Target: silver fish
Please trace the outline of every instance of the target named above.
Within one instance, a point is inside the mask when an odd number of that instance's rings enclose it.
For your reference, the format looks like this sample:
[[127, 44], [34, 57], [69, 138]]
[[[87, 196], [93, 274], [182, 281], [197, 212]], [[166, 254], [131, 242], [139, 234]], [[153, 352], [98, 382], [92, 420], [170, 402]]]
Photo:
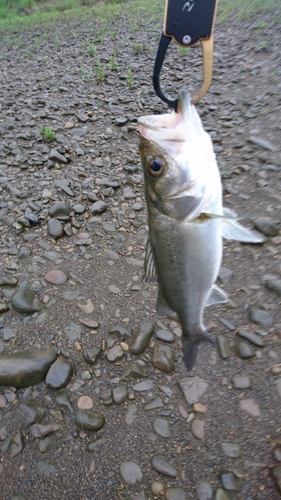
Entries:
[[188, 92], [184, 89], [179, 92], [180, 113], [146, 116], [139, 119], [138, 124], [140, 135], [140, 148], [145, 184], [145, 193], [148, 213], [149, 229], [144, 270], [144, 280], [158, 280], [158, 290], [157, 313], [162, 316], [177, 316], [182, 326], [184, 359], [188, 370], [194, 366], [198, 345], [202, 341], [214, 342], [208, 334], [203, 322], [203, 311], [206, 306], [227, 301], [227, 294], [215, 285], [222, 258], [222, 238], [260, 244], [264, 240], [259, 234], [245, 228], [238, 223], [236, 215], [229, 210], [223, 209], [221, 179], [210, 137], [205, 130], [195, 108], [191, 103]]

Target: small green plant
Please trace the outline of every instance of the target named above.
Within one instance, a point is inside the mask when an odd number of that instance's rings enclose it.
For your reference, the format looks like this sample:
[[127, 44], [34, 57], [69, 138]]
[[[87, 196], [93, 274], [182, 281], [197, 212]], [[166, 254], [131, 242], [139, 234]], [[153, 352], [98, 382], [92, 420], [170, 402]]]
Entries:
[[96, 49], [94, 44], [90, 44], [88, 48], [88, 53], [92, 58], [95, 55], [96, 51]]
[[95, 76], [98, 82], [102, 82], [104, 80], [105, 76], [105, 71], [99, 59], [98, 58], [95, 70]]
[[47, 126], [42, 126], [39, 128], [39, 132], [42, 138], [42, 139], [47, 141], [52, 142], [54, 139], [55, 132], [50, 128]]
[[82, 64], [80, 67], [80, 68], [82, 75], [82, 79], [84, 80], [88, 80], [92, 78], [92, 73], [87, 70]]
[[261, 49], [262, 48], [266, 46], [267, 45], [267, 41], [265, 40], [261, 41], [258, 45]]
[[130, 89], [132, 89], [134, 83], [132, 67], [131, 66], [128, 68], [127, 77], [127, 84]]
[[43, 62], [46, 63], [48, 62], [48, 57], [46, 56], [43, 57]]
[[185, 56], [188, 55], [189, 51], [189, 47], [185, 47], [179, 46], [178, 49], [181, 56]]
[[112, 39], [116, 39], [117, 37], [117, 31], [116, 30], [111, 33], [111, 37]]
[[118, 46], [116, 46], [113, 51], [113, 55], [116, 59], [117, 58], [119, 54], [119, 50]]
[[58, 50], [59, 50], [61, 46], [61, 42], [57, 37], [55, 42], [57, 49]]
[[40, 43], [40, 40], [38, 39], [36, 39], [34, 43], [35, 47], [38, 48]]
[[138, 54], [142, 52], [143, 50], [143, 44], [139, 42], [135, 42], [133, 45], [133, 47], [134, 51]]
[[152, 48], [149, 44], [145, 44], [145, 48], [148, 53], [151, 54], [152, 54]]
[[262, 22], [264, 23], [260, 23], [256, 29], [255, 32], [257, 34], [261, 32], [259, 31], [261, 31], [265, 28], [266, 24], [267, 23]]
[[109, 59], [108, 65], [111, 71], [117, 71], [118, 67], [117, 62], [114, 56], [112, 54]]

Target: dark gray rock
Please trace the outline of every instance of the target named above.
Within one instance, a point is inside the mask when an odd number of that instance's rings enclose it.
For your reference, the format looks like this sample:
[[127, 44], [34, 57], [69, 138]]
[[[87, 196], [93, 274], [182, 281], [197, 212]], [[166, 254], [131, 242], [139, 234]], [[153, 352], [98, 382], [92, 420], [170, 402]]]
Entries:
[[59, 153], [56, 149], [52, 148], [50, 152], [49, 159], [52, 161], [60, 163], [66, 164], [68, 160], [63, 155]]
[[47, 407], [40, 403], [36, 401], [27, 401], [25, 402], [21, 402], [18, 408], [19, 415], [22, 426], [27, 427], [35, 423], [40, 423], [44, 418], [47, 412]]
[[104, 425], [105, 423], [105, 419], [103, 415], [99, 413], [92, 410], [81, 410], [76, 414], [75, 419], [76, 423], [80, 429], [90, 431], [97, 431], [101, 429]]
[[24, 314], [25, 313], [31, 313], [40, 311], [42, 308], [41, 304], [39, 300], [36, 296], [33, 290], [29, 287], [25, 287], [17, 292], [12, 299], [12, 304], [15, 310], [20, 313]]
[[152, 359], [152, 362], [155, 367], [164, 372], [169, 373], [173, 371], [174, 369], [174, 354], [172, 349], [167, 345], [165, 345], [159, 344], [155, 346]]
[[64, 232], [63, 226], [59, 220], [55, 218], [51, 218], [48, 220], [47, 227], [49, 235], [53, 237], [54, 238], [60, 238], [63, 236]]
[[176, 478], [178, 474], [178, 470], [171, 464], [166, 460], [164, 456], [160, 455], [154, 455], [152, 458], [152, 465], [155, 470], [160, 473], [164, 475], [172, 478]]
[[60, 220], [67, 221], [70, 219], [69, 215], [71, 211], [71, 209], [69, 205], [63, 202], [59, 201], [53, 204], [49, 209], [49, 216]]
[[280, 229], [280, 225], [275, 221], [269, 219], [263, 218], [258, 218], [253, 221], [254, 227], [267, 236], [274, 236], [278, 235]]
[[1, 356], [0, 361], [0, 385], [6, 385], [14, 387], [27, 387], [31, 385], [34, 385], [43, 381], [47, 373], [50, 366], [55, 360], [57, 356], [54, 351], [46, 349], [28, 349], [30, 350], [18, 351], [14, 353]]
[[152, 336], [154, 327], [152, 323], [142, 323], [135, 333], [132, 338], [129, 345], [129, 349], [131, 353], [137, 355], [143, 353], [146, 348], [147, 347]]
[[54, 389], [61, 389], [67, 385], [71, 378], [73, 373], [73, 366], [71, 362], [62, 357], [56, 360], [51, 366], [47, 374], [45, 382], [49, 388]]

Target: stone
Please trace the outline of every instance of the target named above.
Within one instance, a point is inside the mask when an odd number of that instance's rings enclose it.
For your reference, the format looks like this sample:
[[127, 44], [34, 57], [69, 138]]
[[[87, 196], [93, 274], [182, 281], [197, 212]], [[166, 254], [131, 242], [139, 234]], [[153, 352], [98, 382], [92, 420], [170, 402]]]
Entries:
[[232, 380], [233, 386], [236, 390], [237, 389], [243, 390], [251, 388], [251, 383], [248, 377], [244, 376], [242, 376], [236, 375], [238, 376], [234, 376]]
[[227, 284], [231, 279], [233, 275], [233, 271], [229, 269], [222, 266], [221, 265], [219, 272], [218, 277], [220, 281], [224, 284]]
[[167, 420], [160, 417], [157, 417], [153, 422], [153, 428], [156, 433], [160, 436], [164, 438], [170, 438], [171, 436], [171, 432], [170, 428], [169, 423]]
[[158, 480], [156, 480], [152, 482], [151, 489], [152, 493], [156, 496], [162, 495], [164, 492], [164, 483]]
[[234, 458], [238, 458], [240, 455], [240, 447], [237, 445], [233, 443], [222, 443], [222, 446], [223, 452], [227, 457]]
[[154, 349], [152, 360], [153, 365], [160, 370], [166, 373], [171, 373], [174, 369], [174, 354], [172, 349], [167, 345], [157, 344]]
[[254, 401], [254, 400], [250, 398], [251, 399], [243, 399], [239, 401], [239, 405], [241, 409], [245, 411], [252, 416], [256, 416], [257, 417], [261, 415], [261, 413], [258, 406]]
[[269, 219], [263, 218], [258, 218], [253, 221], [254, 227], [267, 236], [277, 236], [279, 232], [280, 228], [277, 222]]
[[121, 379], [130, 378], [136, 379], [141, 378], [148, 378], [148, 375], [145, 368], [137, 363], [132, 363], [131, 361], [123, 371], [121, 375]]
[[142, 354], [148, 345], [153, 333], [154, 327], [152, 323], [144, 323], [140, 325], [140, 326], [136, 331], [131, 340], [129, 344], [129, 349], [131, 353], [137, 355]]
[[213, 498], [213, 488], [211, 484], [208, 480], [204, 479], [200, 480], [199, 480], [196, 485], [196, 491], [198, 498], [198, 500], [212, 500]]
[[157, 330], [155, 334], [157, 339], [161, 341], [169, 343], [173, 343], [175, 339], [174, 334], [170, 332], [167, 330]]
[[60, 238], [63, 236], [64, 232], [63, 226], [59, 220], [55, 218], [50, 218], [48, 221], [47, 225], [47, 229], [50, 236], [54, 238]]
[[229, 342], [228, 341], [225, 335], [219, 334], [217, 338], [218, 343], [219, 347], [220, 354], [222, 358], [222, 359], [226, 359], [230, 358], [231, 355]]
[[57, 355], [53, 350], [45, 349], [26, 349], [28, 350], [18, 351], [14, 353], [1, 356], [0, 371], [0, 385], [6, 385], [14, 387], [27, 387], [42, 382], [46, 375], [50, 366], [56, 359]]
[[235, 345], [235, 349], [238, 356], [242, 359], [249, 359], [254, 357], [255, 355], [250, 345], [245, 341], [241, 340], [242, 341], [238, 341]]
[[238, 329], [237, 333], [238, 335], [239, 336], [249, 341], [258, 347], [264, 347], [264, 343], [260, 337], [260, 336], [252, 332], [246, 331], [247, 330]]
[[18, 412], [20, 417], [21, 425], [27, 427], [35, 423], [40, 423], [44, 418], [47, 412], [47, 407], [41, 403], [34, 401], [28, 401], [24, 402], [21, 402], [18, 407]]
[[201, 397], [205, 392], [208, 386], [208, 384], [205, 380], [198, 377], [194, 377], [192, 378], [188, 378], [182, 379], [179, 383], [180, 386], [184, 394], [187, 403], [191, 405], [198, 402]]
[[36, 296], [34, 292], [31, 288], [27, 286], [27, 287], [21, 289], [13, 296], [12, 300], [12, 304], [15, 310], [20, 313], [24, 314], [25, 313], [31, 313], [40, 311], [42, 308], [41, 304], [39, 300]]
[[187, 498], [183, 490], [177, 487], [168, 487], [165, 491], [165, 492], [164, 496], [165, 500], [187, 500]]
[[151, 380], [144, 380], [146, 381], [142, 381], [134, 385], [132, 388], [134, 391], [138, 391], [138, 392], [150, 390], [153, 388], [153, 381]]
[[109, 206], [103, 201], [99, 200], [92, 204], [91, 210], [94, 215], [97, 214], [103, 213], [107, 208]]
[[83, 355], [85, 359], [88, 363], [92, 364], [96, 363], [98, 356], [99, 355], [101, 351], [101, 347], [94, 346], [90, 348], [88, 348], [83, 350]]
[[220, 476], [223, 488], [227, 490], [228, 491], [239, 491], [240, 489], [239, 484], [233, 473], [228, 471], [224, 471], [226, 472], [221, 472]]
[[272, 474], [275, 479], [278, 490], [281, 492], [281, 465], [275, 465], [272, 470]]
[[43, 453], [47, 453], [50, 449], [52, 445], [53, 441], [51, 436], [47, 435], [49, 436], [44, 437], [40, 439], [39, 438], [38, 447], [39, 452], [43, 454]]
[[92, 398], [90, 396], [82, 395], [84, 396], [80, 396], [80, 397], [78, 400], [77, 405], [79, 409], [92, 409], [94, 405]]
[[72, 363], [65, 358], [61, 357], [56, 360], [51, 366], [47, 374], [46, 379], [46, 384], [49, 388], [54, 389], [61, 389], [65, 387], [69, 382], [72, 376], [73, 372], [73, 367]]
[[122, 478], [124, 482], [130, 485], [132, 485], [139, 481], [141, 481], [143, 475], [140, 468], [137, 463], [129, 462], [122, 462], [120, 466], [120, 473]]
[[160, 408], [163, 406], [163, 402], [161, 398], [158, 396], [157, 396], [151, 400], [143, 406], [144, 410], [146, 411], [153, 410], [159, 408]]
[[194, 437], [198, 439], [203, 439], [204, 437], [204, 421], [198, 419], [194, 419], [191, 423], [191, 431]]
[[250, 320], [256, 323], [260, 324], [264, 326], [268, 326], [273, 323], [273, 317], [271, 313], [262, 309], [253, 306], [249, 308], [249, 316]]
[[55, 149], [51, 149], [49, 157], [50, 160], [55, 162], [62, 163], [66, 164], [67, 163], [67, 159]]
[[261, 471], [267, 469], [267, 464], [262, 462], [258, 462], [251, 460], [245, 460], [244, 465], [244, 467], [247, 472], [248, 473], [252, 474], [256, 474]]
[[178, 474], [178, 470], [171, 464], [166, 460], [164, 456], [160, 455], [154, 455], [152, 458], [152, 465], [155, 470], [160, 473], [164, 475], [172, 478], [176, 478]]
[[114, 388], [112, 392], [114, 402], [117, 404], [120, 404], [124, 402], [128, 397], [128, 392], [126, 387], [124, 386], [118, 386]]
[[266, 286], [269, 290], [273, 291], [279, 296], [281, 296], [281, 280], [273, 279], [266, 281]]
[[48, 479], [57, 473], [57, 469], [52, 465], [48, 459], [39, 461], [38, 462], [36, 466], [36, 474], [40, 476], [46, 476]]
[[227, 495], [226, 491], [221, 488], [218, 488], [216, 492], [215, 499], [216, 500], [230, 500], [230, 498], [228, 494]]
[[52, 270], [45, 274], [44, 278], [48, 283], [59, 286], [65, 284], [67, 281], [67, 276], [63, 271], [57, 270]]
[[24, 437], [21, 431], [18, 431], [13, 438], [10, 449], [10, 458], [12, 458], [16, 456], [22, 452], [24, 448], [25, 444], [24, 441]]
[[68, 393], [66, 390], [60, 390], [55, 396], [55, 400], [58, 406], [60, 406], [65, 409], [72, 413], [74, 412]]
[[99, 452], [103, 447], [106, 443], [107, 441], [105, 438], [101, 437], [100, 437], [95, 440], [87, 445], [87, 450], [91, 452]]
[[40, 437], [48, 435], [61, 429], [62, 427], [61, 425], [55, 422], [49, 421], [50, 422], [46, 422], [43, 424], [33, 424], [30, 428], [30, 434], [32, 438], [40, 438]]
[[70, 219], [69, 215], [71, 211], [71, 209], [69, 205], [64, 202], [58, 201], [53, 204], [49, 209], [48, 213], [50, 217], [55, 218], [59, 220], [67, 221]]
[[97, 431], [101, 429], [104, 425], [105, 423], [105, 419], [103, 415], [99, 413], [92, 410], [79, 410], [75, 417], [75, 419], [76, 423], [81, 430], [93, 431]]
[[72, 322], [70, 324], [66, 326], [64, 330], [66, 334], [71, 341], [74, 341], [78, 339], [82, 333], [83, 331], [83, 327], [80, 325], [79, 325]]

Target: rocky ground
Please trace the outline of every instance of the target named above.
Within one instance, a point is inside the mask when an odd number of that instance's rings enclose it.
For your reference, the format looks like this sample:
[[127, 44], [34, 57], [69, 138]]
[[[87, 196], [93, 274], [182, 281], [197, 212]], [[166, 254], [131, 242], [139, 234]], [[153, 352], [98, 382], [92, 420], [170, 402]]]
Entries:
[[[206, 309], [205, 322], [218, 347], [201, 345], [195, 371], [187, 374], [182, 357], [179, 324], [157, 318], [155, 311], [157, 285], [142, 283], [142, 265], [148, 229], [136, 125], [137, 116], [166, 111], [153, 91], [150, 79], [159, 31], [144, 10], [128, 17], [125, 12], [109, 22], [95, 16], [22, 29], [1, 36], [0, 135], [0, 240], [1, 266], [0, 287], [0, 477], [1, 499], [79, 500], [226, 499], [244, 500], [280, 498], [281, 482], [281, 320], [280, 309], [281, 283], [281, 118], [280, 11], [257, 15], [239, 23], [234, 18], [215, 27], [214, 84], [198, 108], [207, 131], [211, 134], [223, 178], [224, 204], [244, 218], [243, 224], [263, 232], [266, 241], [258, 246], [225, 241], [223, 265], [218, 283], [230, 294], [230, 304]], [[200, 85], [202, 68], [199, 49], [193, 49], [184, 57], [174, 45], [166, 61], [162, 81], [167, 93], [185, 85], [193, 95]], [[30, 387], [30, 369], [38, 384]]]

